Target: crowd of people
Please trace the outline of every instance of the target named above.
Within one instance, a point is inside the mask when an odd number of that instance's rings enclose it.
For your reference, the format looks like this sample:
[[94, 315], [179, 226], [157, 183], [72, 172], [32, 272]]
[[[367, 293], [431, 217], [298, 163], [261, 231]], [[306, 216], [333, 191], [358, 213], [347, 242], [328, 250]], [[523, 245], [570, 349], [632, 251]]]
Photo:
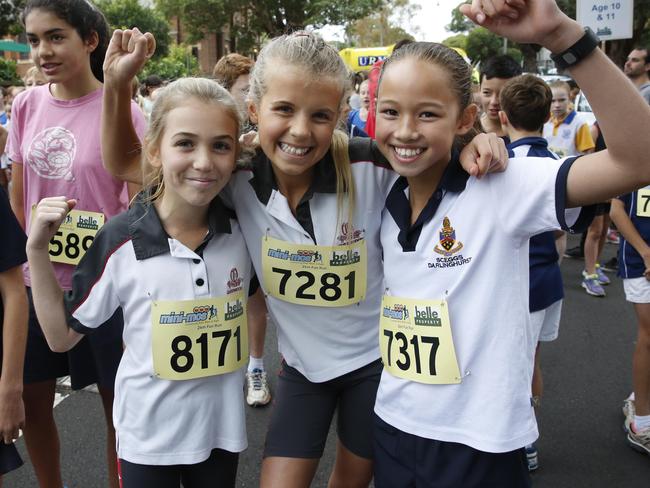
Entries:
[[[471, 66], [454, 50], [437, 43], [404, 41], [365, 77], [351, 75], [336, 51], [314, 33], [300, 31], [269, 40], [255, 61], [235, 53], [220, 58], [210, 78], [136, 79], [155, 49], [155, 38], [134, 28], [110, 33], [102, 12], [86, 0], [28, 0], [21, 15], [35, 66], [25, 78], [25, 90], [10, 90], [6, 117], [0, 114], [5, 192], [0, 189], [0, 324], [0, 477], [22, 463], [13, 444], [21, 431], [40, 487], [62, 488], [60, 445], [52, 408], [57, 379], [69, 374], [74, 390], [96, 383], [105, 415], [108, 486], [126, 488], [236, 486], [239, 453], [247, 448], [245, 407], [272, 404], [261, 468], [260, 487], [310, 487], [335, 413], [337, 429], [336, 456], [329, 487], [434, 487], [531, 486], [530, 472], [538, 469], [536, 414], [543, 388], [538, 344], [558, 338], [563, 295], [560, 261], [566, 250], [566, 231], [585, 232], [582, 286], [589, 295], [601, 297], [609, 280], [598, 260], [611, 220], [620, 235], [619, 272], [639, 322], [632, 370], [633, 393], [623, 402], [625, 433], [629, 446], [650, 455], [650, 185], [650, 90], [648, 49], [633, 49], [622, 72], [598, 48], [598, 37], [562, 13], [553, 0], [477, 0], [460, 8], [469, 19], [510, 40], [546, 46], [588, 98], [599, 121], [590, 127], [573, 108], [571, 86], [524, 73], [509, 56], [497, 56], [481, 64], [477, 106]], [[271, 392], [263, 357], [267, 316], [275, 323], [282, 362], [275, 391]], [[494, 275], [511, 276], [487, 294]]]

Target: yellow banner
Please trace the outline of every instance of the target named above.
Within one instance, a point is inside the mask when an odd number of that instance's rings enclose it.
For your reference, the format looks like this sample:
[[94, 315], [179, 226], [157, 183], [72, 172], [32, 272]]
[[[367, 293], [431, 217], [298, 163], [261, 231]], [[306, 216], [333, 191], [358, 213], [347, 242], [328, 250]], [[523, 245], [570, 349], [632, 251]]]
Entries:
[[160, 378], [170, 380], [184, 380], [229, 373], [242, 367], [248, 361], [248, 342], [246, 312], [246, 304], [243, 291], [226, 296], [182, 301], [154, 301], [151, 308], [152, 326], [152, 349], [154, 372]]
[[365, 299], [367, 279], [367, 259], [366, 244], [364, 239], [348, 245], [332, 246], [321, 246], [289, 243], [269, 237], [262, 237], [262, 252], [263, 276], [266, 292], [273, 297], [292, 303], [311, 306], [332, 307], [341, 307], [357, 303]]
[[379, 330], [380, 349], [384, 366], [388, 372], [397, 377], [417, 382], [431, 384], [456, 384], [461, 382], [461, 378], [454, 346], [447, 305], [446, 301], [424, 300], [417, 300], [384, 295], [382, 302], [382, 311]]
[[[77, 265], [92, 243], [99, 229], [104, 225], [105, 219], [104, 215], [101, 213], [73, 209], [69, 212], [56, 233], [49, 242], [49, 250], [50, 260], [53, 262], [73, 265]], [[34, 213], [36, 205], [32, 206], [32, 220], [34, 217]]]

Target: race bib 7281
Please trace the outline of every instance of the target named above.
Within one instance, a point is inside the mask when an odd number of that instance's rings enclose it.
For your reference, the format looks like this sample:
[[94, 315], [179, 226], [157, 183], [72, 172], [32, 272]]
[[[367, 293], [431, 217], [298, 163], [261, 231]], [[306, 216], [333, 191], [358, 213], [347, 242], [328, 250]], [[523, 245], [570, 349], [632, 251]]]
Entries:
[[151, 306], [152, 332], [152, 349], [154, 374], [162, 379], [175, 380], [193, 379], [232, 372], [243, 366], [248, 359], [248, 343], [246, 313], [246, 304], [242, 291], [225, 296], [181, 301], [153, 301]]
[[384, 295], [382, 302], [379, 332], [380, 349], [384, 366], [388, 372], [397, 377], [428, 384], [446, 384], [461, 383], [461, 378], [453, 341], [447, 305], [447, 301], [419, 300]]
[[323, 246], [291, 243], [265, 236], [262, 240], [262, 257], [264, 288], [267, 294], [284, 301], [302, 305], [328, 307], [339, 307], [351, 305], [360, 302], [365, 298], [367, 278], [366, 274], [367, 264], [366, 244], [364, 238], [349, 245]]

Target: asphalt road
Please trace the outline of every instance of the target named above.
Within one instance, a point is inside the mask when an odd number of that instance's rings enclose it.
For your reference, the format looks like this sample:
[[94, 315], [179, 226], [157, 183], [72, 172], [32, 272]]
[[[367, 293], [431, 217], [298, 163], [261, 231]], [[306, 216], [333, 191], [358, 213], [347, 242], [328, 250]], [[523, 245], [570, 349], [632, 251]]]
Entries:
[[[650, 458], [627, 448], [622, 428], [621, 404], [631, 389], [631, 358], [636, 332], [633, 308], [624, 300], [621, 281], [615, 277], [607, 290], [607, 298], [597, 298], [586, 295], [580, 286], [581, 261], [567, 260], [562, 264], [566, 294], [559, 340], [542, 346], [542, 365], [545, 375], [545, 393], [539, 417], [541, 437], [538, 442], [541, 469], [533, 475], [535, 488], [650, 488]], [[103, 453], [103, 425], [100, 403], [96, 393], [84, 391], [72, 393], [55, 407], [55, 412], [63, 445], [62, 460], [65, 482], [69, 488], [98, 488], [104, 486], [105, 472]], [[258, 483], [261, 452], [269, 409], [248, 409], [249, 449], [240, 456], [239, 487], [255, 487]], [[17, 444], [26, 462], [25, 466], [6, 477], [4, 488], [38, 487], [21, 439]], [[316, 478], [312, 486], [316, 488], [326, 487], [329, 472], [333, 464], [334, 443], [331, 437]], [[267, 339], [267, 369], [277, 371], [278, 360], [274, 330], [271, 325]], [[606, 245], [604, 261], [614, 254], [615, 246]], [[508, 278], [498, 275], [495, 280]], [[270, 378], [273, 387], [276, 378]]]

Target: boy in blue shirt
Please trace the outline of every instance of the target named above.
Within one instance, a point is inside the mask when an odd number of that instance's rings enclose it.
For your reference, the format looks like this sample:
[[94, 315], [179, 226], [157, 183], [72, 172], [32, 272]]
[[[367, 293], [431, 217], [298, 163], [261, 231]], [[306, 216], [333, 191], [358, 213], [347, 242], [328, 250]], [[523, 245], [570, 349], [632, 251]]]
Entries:
[[[532, 395], [537, 407], [543, 391], [542, 373], [539, 362], [539, 342], [554, 341], [558, 335], [563, 295], [563, 285], [559, 262], [560, 253], [557, 248], [557, 241], [562, 242], [564, 233], [560, 231], [550, 231], [531, 237], [529, 250], [530, 262], [530, 285], [529, 304], [531, 316], [532, 332], [531, 336], [536, 344], [532, 385]], [[500, 94], [500, 121], [511, 142], [507, 146], [510, 157], [546, 157], [558, 160], [558, 156], [549, 150], [547, 140], [542, 137], [544, 123], [549, 119], [552, 93], [548, 85], [541, 79], [533, 75], [523, 75], [511, 79], [503, 87]], [[526, 449], [529, 472], [538, 469], [537, 448], [531, 443]]]

